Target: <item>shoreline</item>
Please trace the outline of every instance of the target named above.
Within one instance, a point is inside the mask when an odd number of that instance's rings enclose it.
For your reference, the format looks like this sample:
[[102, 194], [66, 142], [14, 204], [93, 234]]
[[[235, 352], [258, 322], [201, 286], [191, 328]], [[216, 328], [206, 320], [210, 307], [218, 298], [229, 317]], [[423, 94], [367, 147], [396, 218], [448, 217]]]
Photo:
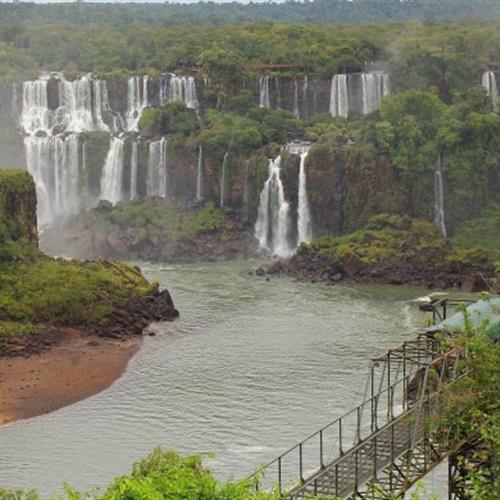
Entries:
[[107, 388], [124, 373], [129, 361], [139, 350], [143, 336], [136, 336], [123, 340], [99, 337], [78, 329], [66, 329], [60, 342], [43, 351], [25, 356], [8, 356], [0, 357], [0, 426], [20, 420], [45, 414], [85, 399]]

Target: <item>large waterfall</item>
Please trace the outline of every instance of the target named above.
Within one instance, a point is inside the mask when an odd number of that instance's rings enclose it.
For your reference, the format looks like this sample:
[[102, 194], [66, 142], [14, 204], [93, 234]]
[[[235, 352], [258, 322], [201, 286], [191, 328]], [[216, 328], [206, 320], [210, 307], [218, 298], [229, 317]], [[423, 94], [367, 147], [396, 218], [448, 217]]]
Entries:
[[260, 195], [260, 199], [258, 211], [258, 217], [255, 226], [255, 235], [259, 242], [261, 248], [267, 249], [275, 255], [283, 257], [291, 254], [292, 250], [288, 242], [288, 236], [290, 223], [289, 210], [289, 204], [285, 199], [283, 184], [280, 177], [281, 167], [281, 156], [278, 156], [275, 160], [269, 159], [269, 176]]
[[79, 150], [79, 133], [93, 131], [109, 131], [103, 119], [103, 112], [108, 109], [106, 82], [95, 78], [91, 75], [86, 75], [72, 82], [67, 81], [61, 73], [45, 74], [37, 80], [23, 82], [22, 90], [22, 106], [18, 124], [25, 135], [24, 142], [28, 169], [35, 179], [39, 199], [38, 216], [41, 224], [52, 222], [57, 216], [73, 214], [81, 208], [82, 198], [79, 193], [81, 181]]
[[351, 110], [364, 114], [368, 114], [377, 110], [380, 106], [383, 97], [390, 94], [390, 82], [389, 75], [381, 71], [370, 71], [370, 72], [343, 74], [337, 74], [332, 77], [330, 100], [330, 112], [333, 117], [347, 117]]
[[482, 85], [487, 91], [488, 96], [490, 96], [494, 110], [497, 111], [499, 110], [498, 95], [498, 88], [495, 73], [490, 70], [483, 73], [482, 78]]
[[434, 202], [435, 222], [442, 235], [446, 240], [447, 234], [445, 222], [444, 199], [444, 193], [443, 178], [441, 164], [441, 155], [438, 156], [434, 178]]
[[308, 150], [306, 150], [300, 154], [299, 184], [298, 197], [298, 217], [297, 221], [298, 237], [298, 244], [303, 242], [307, 243], [311, 241], [312, 237], [312, 228], [309, 204], [307, 193], [305, 164], [308, 154]]
[[[199, 110], [195, 79], [190, 76], [165, 75], [159, 77], [135, 76], [128, 79], [126, 109], [111, 109], [106, 81], [88, 74], [69, 82], [62, 73], [47, 73], [34, 80], [24, 82], [19, 102], [15, 85], [13, 110], [19, 109], [19, 127], [23, 135], [28, 169], [34, 177], [38, 193], [38, 215], [41, 224], [49, 223], [59, 216], [70, 215], [95, 203], [97, 194], [90, 195], [88, 174], [86, 170], [87, 160], [88, 138], [83, 139], [81, 134], [89, 132], [101, 132], [109, 134], [110, 145], [101, 176], [101, 196], [113, 202], [123, 199], [122, 182], [125, 165], [130, 165], [130, 200], [138, 197], [137, 168], [138, 144], [136, 138], [132, 140], [131, 149], [124, 148], [125, 138], [123, 134], [135, 135], [142, 112], [147, 106], [164, 104], [181, 99], [189, 109]], [[166, 196], [166, 141], [159, 141], [150, 145], [150, 158], [148, 165], [147, 195]], [[125, 150], [131, 155], [128, 163], [124, 158]]]
[[124, 140], [117, 137], [112, 137], [110, 145], [101, 176], [101, 192], [100, 197], [112, 203], [116, 203], [122, 199], [122, 181], [124, 162]]
[[158, 141], [151, 142], [149, 146], [148, 168], [147, 172], [146, 189], [148, 197], [157, 196], [162, 197], [166, 197], [167, 193], [167, 140], [163, 138]]
[[220, 186], [220, 207], [222, 210], [225, 206], [225, 195], [226, 187], [227, 179], [226, 181], [227, 173], [227, 162], [229, 155], [229, 151], [226, 151], [223, 158], [221, 175]]

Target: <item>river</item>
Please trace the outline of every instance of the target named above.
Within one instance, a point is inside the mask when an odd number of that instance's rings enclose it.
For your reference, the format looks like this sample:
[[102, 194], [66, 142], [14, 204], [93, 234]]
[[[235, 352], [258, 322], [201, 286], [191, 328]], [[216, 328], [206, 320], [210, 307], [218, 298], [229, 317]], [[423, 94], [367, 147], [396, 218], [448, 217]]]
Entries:
[[248, 273], [259, 264], [253, 261], [217, 264], [200, 264], [176, 266], [141, 264], [144, 274], [170, 290], [181, 315], [177, 321], [158, 325], [158, 335], [146, 338], [140, 351], [131, 361], [125, 374], [108, 389], [88, 399], [46, 415], [14, 423], [0, 429], [0, 486], [35, 488], [44, 496], [60, 493], [63, 480], [79, 489], [106, 485], [114, 476], [128, 472], [132, 464], [158, 445], [185, 453], [215, 452], [209, 463], [220, 477], [243, 477], [326, 423], [341, 415], [361, 401], [368, 368], [368, 358], [411, 337], [423, 319], [406, 300], [422, 294], [421, 290], [395, 287], [306, 284], [283, 278], [266, 280]]

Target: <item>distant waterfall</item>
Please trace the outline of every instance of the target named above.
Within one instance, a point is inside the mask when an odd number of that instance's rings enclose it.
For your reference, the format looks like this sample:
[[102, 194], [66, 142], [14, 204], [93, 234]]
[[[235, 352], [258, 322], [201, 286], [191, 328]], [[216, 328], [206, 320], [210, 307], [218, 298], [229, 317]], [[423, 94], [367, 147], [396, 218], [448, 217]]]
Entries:
[[131, 146], [130, 173], [130, 200], [134, 200], [138, 196], [137, 189], [138, 162], [138, 143], [134, 140]]
[[163, 106], [169, 102], [178, 101], [184, 102], [187, 108], [198, 110], [199, 108], [199, 103], [196, 90], [196, 83], [194, 77], [178, 76], [172, 74], [166, 78], [162, 78], [160, 82], [160, 88], [159, 101], [161, 106]]
[[486, 89], [488, 96], [490, 96], [494, 110], [498, 112], [498, 88], [496, 80], [496, 74], [490, 70], [483, 73], [482, 78], [482, 86]]
[[293, 113], [296, 118], [300, 118], [299, 99], [299, 87], [298, 83], [297, 78], [294, 78], [293, 83], [294, 90], [293, 109]]
[[444, 199], [444, 192], [443, 179], [441, 167], [441, 157], [439, 154], [437, 162], [434, 179], [434, 202], [435, 222], [442, 235], [446, 240], [447, 234], [445, 222]]
[[131, 131], [138, 131], [138, 124], [143, 111], [148, 105], [148, 84], [149, 76], [133, 76], [128, 80], [127, 99], [127, 129]]
[[198, 149], [197, 171], [196, 186], [196, 201], [202, 201], [202, 192], [203, 160], [203, 150], [201, 142]]
[[229, 155], [229, 151], [227, 151], [224, 155], [222, 166], [221, 178], [220, 183], [220, 208], [223, 209], [225, 205], [225, 200], [226, 182], [227, 171], [226, 173], [227, 167], [227, 160]]
[[330, 114], [334, 117], [340, 116], [347, 117], [352, 109], [363, 114], [368, 114], [377, 110], [380, 106], [383, 97], [390, 94], [390, 76], [382, 71], [371, 71], [362, 73], [342, 74], [334, 75], [332, 79], [330, 99]]
[[124, 139], [113, 137], [111, 141], [107, 156], [104, 165], [101, 177], [101, 191], [100, 198], [108, 201], [114, 204], [122, 199], [122, 180], [124, 161]]
[[246, 222], [249, 217], [249, 211], [248, 207], [249, 203], [249, 167], [250, 163], [248, 159], [245, 160], [244, 177], [244, 185], [242, 201], [242, 220]]
[[259, 107], [269, 109], [271, 108], [270, 100], [269, 83], [269, 75], [264, 75], [259, 78]]
[[276, 76], [274, 79], [275, 84], [276, 100], [276, 109], [281, 109], [281, 96], [280, 81], [279, 77]]
[[309, 204], [307, 193], [305, 164], [308, 154], [308, 150], [300, 154], [299, 186], [298, 195], [298, 220], [297, 224], [298, 234], [298, 244], [303, 242], [307, 243], [311, 241], [312, 237], [312, 228]]
[[348, 100], [348, 96], [347, 75], [343, 74], [333, 75], [331, 87], [330, 102], [330, 114], [334, 117], [340, 116], [341, 117], [347, 118], [349, 110]]
[[161, 140], [150, 143], [149, 148], [148, 165], [147, 174], [146, 189], [148, 197], [157, 196], [162, 197], [166, 197], [167, 193], [167, 140], [163, 137]]
[[292, 251], [288, 242], [288, 236], [290, 223], [289, 210], [289, 204], [285, 199], [283, 185], [280, 176], [281, 168], [281, 156], [278, 156], [275, 160], [269, 159], [269, 176], [260, 195], [260, 201], [258, 211], [258, 217], [255, 226], [255, 236], [258, 240], [261, 248], [267, 249], [276, 255], [284, 257], [290, 255]]

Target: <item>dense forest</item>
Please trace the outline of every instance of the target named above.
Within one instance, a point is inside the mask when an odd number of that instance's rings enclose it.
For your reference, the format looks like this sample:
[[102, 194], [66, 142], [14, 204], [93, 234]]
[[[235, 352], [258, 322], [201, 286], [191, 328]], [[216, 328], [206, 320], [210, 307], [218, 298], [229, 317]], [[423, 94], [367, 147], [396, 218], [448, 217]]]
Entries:
[[220, 4], [209, 2], [201, 2], [187, 5], [171, 3], [160, 4], [136, 3], [120, 4], [90, 3], [43, 5], [28, 3], [1, 4], [0, 9], [0, 18], [6, 24], [60, 24], [77, 26], [86, 25], [110, 25], [119, 26], [142, 25], [170, 26], [204, 24], [221, 25], [231, 23], [245, 23], [259, 21], [269, 21], [283, 23], [368, 23], [409, 20], [416, 20], [429, 22], [470, 18], [497, 18], [500, 14], [496, 0], [319, 0], [299, 1], [287, 0], [286, 4], [274, 2], [244, 4], [237, 2]]

